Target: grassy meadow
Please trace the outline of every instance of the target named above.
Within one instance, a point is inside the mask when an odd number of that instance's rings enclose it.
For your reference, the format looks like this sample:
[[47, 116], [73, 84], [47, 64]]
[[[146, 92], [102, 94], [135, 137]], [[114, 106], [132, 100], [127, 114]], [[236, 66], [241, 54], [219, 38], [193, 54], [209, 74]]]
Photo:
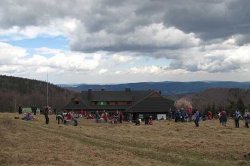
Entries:
[[192, 166], [199, 165], [220, 165], [250, 165], [250, 140], [250, 129], [244, 128], [243, 120], [240, 123], [240, 128], [234, 128], [233, 120], [229, 120], [228, 126], [224, 127], [220, 126], [218, 120], [206, 121], [202, 121], [199, 128], [194, 127], [194, 123], [176, 123], [172, 121], [155, 121], [152, 126], [144, 125], [136, 126], [132, 123], [114, 124], [95, 123], [94, 120], [81, 119], [78, 126], [64, 125], [58, 125], [55, 116], [50, 116], [50, 125], [45, 125], [44, 116], [39, 115], [37, 121], [24, 121], [20, 119], [13, 119], [18, 114], [4, 113], [0, 113], [0, 165], [97, 165], [165, 165], [188, 165]]

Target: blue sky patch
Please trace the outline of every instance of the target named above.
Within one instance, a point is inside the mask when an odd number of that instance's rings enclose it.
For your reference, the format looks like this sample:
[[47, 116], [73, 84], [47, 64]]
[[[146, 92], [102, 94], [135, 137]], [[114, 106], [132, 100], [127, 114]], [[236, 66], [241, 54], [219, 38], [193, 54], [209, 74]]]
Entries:
[[69, 50], [69, 42], [65, 37], [60, 36], [56, 37], [39, 37], [32, 39], [27, 39], [12, 41], [7, 42], [12, 45], [22, 47], [28, 49], [38, 48], [43, 47], [47, 47], [53, 49]]

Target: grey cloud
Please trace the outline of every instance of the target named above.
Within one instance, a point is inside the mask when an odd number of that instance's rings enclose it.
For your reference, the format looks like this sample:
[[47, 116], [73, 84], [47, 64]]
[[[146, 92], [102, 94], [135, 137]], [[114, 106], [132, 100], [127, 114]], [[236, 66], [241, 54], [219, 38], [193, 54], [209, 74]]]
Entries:
[[[215, 54], [214, 50], [219, 48], [220, 43], [233, 36], [237, 36], [235, 45], [244, 45], [250, 42], [250, 0], [211, 0], [207, 1], [187, 0], [149, 0], [139, 1], [129, 0], [125, 1], [113, 0], [73, 0], [69, 1], [53, 0], [43, 0], [39, 1], [31, 0], [0, 0], [0, 28], [7, 29], [15, 26], [24, 27], [32, 25], [37, 26], [45, 26], [57, 19], [70, 18], [76, 19], [80, 22], [76, 29], [68, 34], [71, 48], [73, 51], [90, 52], [104, 51], [113, 52], [130, 52], [134, 55], [138, 55], [158, 57], [163, 57], [172, 60], [170, 68], [181, 68], [190, 71], [197, 71], [220, 72], [239, 70], [241, 65], [230, 61], [225, 61], [225, 55], [210, 57], [204, 57], [209, 50], [211, 54]], [[217, 47], [210, 47], [212, 42], [217, 43]], [[229, 49], [234, 46], [227, 46]], [[209, 46], [211, 50], [205, 48]]]
[[[216, 38], [226, 38], [235, 34], [245, 34], [249, 33], [250, 25], [250, 12], [249, 8], [250, 4], [250, 0], [215, 0], [209, 1], [183, 0], [159, 0], [153, 1], [149, 0], [141, 1], [135, 1], [129, 0], [125, 1], [109, 0], [97, 0], [93, 1], [83, 0], [61, 1], [57, 0], [44, 0], [42, 1], [26, 0], [11, 1], [7, 0], [1, 0], [0, 5], [0, 19], [1, 27], [21, 26], [34, 25], [42, 25], [47, 24], [52, 20], [58, 18], [70, 17], [75, 18], [81, 21], [87, 33], [91, 34], [102, 30], [106, 31], [110, 36], [124, 34], [131, 32], [138, 26], [147, 26], [154, 23], [164, 22], [166, 27], [173, 26], [188, 33], [192, 32], [198, 35], [205, 40]], [[116, 48], [116, 46], [114, 46], [114, 50], [120, 50]]]
[[250, 4], [250, 1], [246, 0], [235, 0], [203, 1], [198, 1], [188, 0], [183, 4], [178, 6], [178, 1], [176, 1], [176, 5], [171, 4], [174, 6], [166, 13], [165, 18], [165, 22], [180, 28], [186, 32], [194, 32], [200, 35], [203, 39], [207, 40], [215, 38], [226, 38], [232, 35], [237, 34], [242, 34], [249, 33], [250, 25], [249, 26], [250, 20], [250, 12], [249, 8]]

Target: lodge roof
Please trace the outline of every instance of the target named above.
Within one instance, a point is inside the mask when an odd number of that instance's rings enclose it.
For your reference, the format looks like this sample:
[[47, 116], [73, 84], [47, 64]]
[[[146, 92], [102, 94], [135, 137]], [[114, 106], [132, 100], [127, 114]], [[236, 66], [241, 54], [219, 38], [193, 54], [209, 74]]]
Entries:
[[173, 110], [174, 103], [175, 102], [171, 100], [161, 96], [159, 97], [152, 97], [148, 96], [142, 100], [130, 106], [127, 110], [127, 112], [169, 112], [172, 108]]
[[71, 101], [63, 108], [67, 110], [80, 109], [87, 109], [87, 105], [80, 99], [75, 98], [71, 100]]
[[87, 102], [94, 101], [136, 101], [145, 96], [153, 92], [152, 90], [144, 91], [108, 91], [102, 90], [104, 91], [92, 91], [88, 90], [90, 91], [82, 91], [82, 93], [81, 94], [84, 101], [89, 101]]

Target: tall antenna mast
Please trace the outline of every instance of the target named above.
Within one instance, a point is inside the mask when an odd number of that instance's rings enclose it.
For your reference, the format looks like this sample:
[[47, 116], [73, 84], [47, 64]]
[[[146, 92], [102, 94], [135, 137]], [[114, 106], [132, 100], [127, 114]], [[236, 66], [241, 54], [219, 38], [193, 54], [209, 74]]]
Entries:
[[48, 71], [47, 74], [47, 98], [46, 96], [47, 104], [47, 108], [48, 106]]
[[16, 96], [14, 99], [14, 113], [16, 110]]

